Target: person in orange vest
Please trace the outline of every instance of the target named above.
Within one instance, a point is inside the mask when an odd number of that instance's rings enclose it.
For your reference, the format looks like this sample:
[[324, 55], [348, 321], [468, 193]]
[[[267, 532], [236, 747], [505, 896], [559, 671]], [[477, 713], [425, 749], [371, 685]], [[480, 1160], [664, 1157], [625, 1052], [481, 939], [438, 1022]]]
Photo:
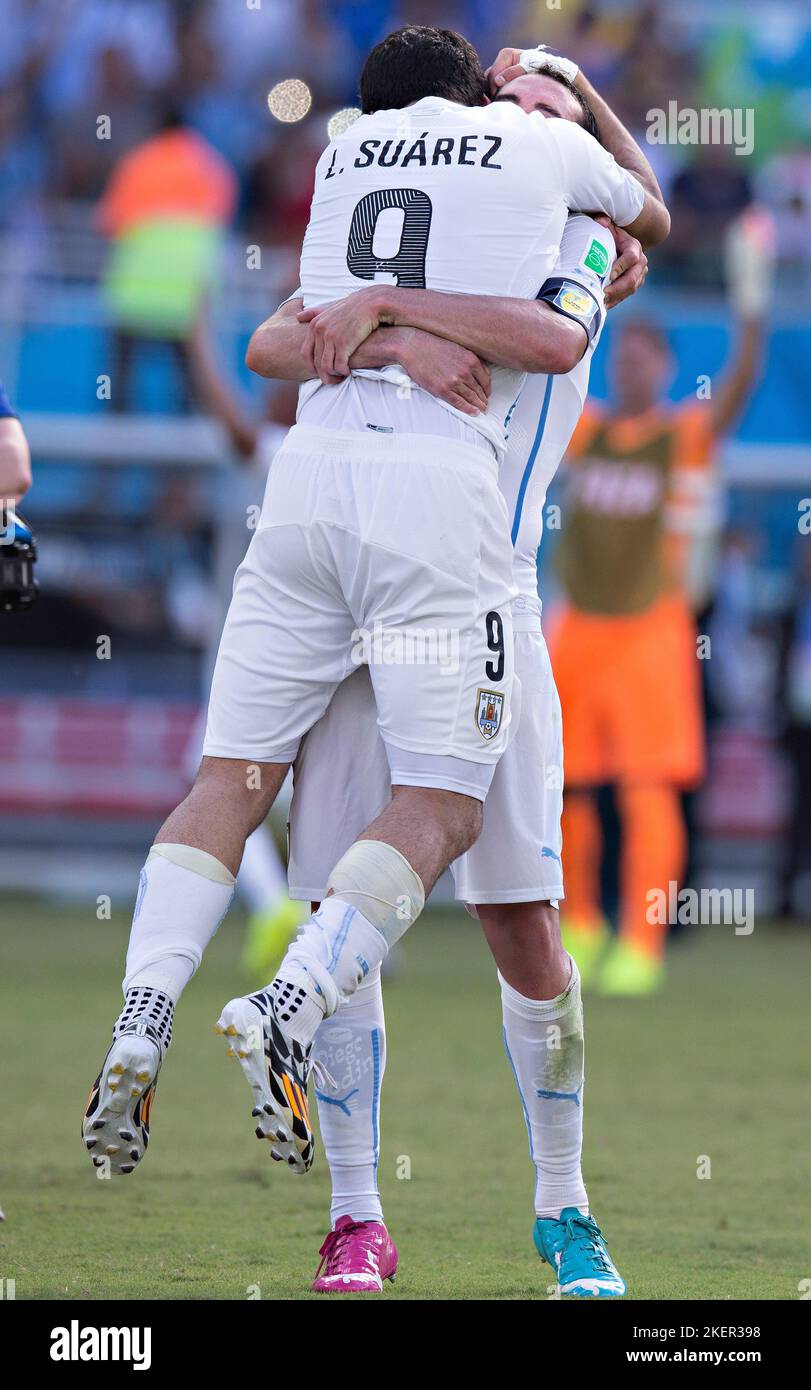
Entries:
[[112, 407], [122, 411], [130, 406], [130, 384], [134, 355], [140, 344], [163, 344], [171, 350], [180, 369], [186, 405], [197, 394], [188, 345], [214, 277], [222, 233], [233, 215], [237, 199], [237, 178], [227, 161], [197, 133], [184, 125], [178, 111], [168, 110], [157, 134], [123, 156], [114, 170], [98, 210], [98, 225], [112, 243], [112, 252], [102, 280], [103, 295], [114, 326], [115, 366], [112, 385]]
[[[684, 871], [687, 845], [680, 793], [700, 783], [704, 769], [703, 717], [696, 630], [689, 599], [689, 571], [712, 499], [714, 446], [739, 417], [757, 378], [771, 277], [771, 227], [763, 215], [752, 210], [731, 233], [727, 256], [730, 297], [739, 322], [738, 345], [721, 379], [675, 406], [664, 399], [674, 360], [666, 336], [652, 321], [634, 319], [621, 328], [610, 359], [613, 397], [608, 407], [588, 404], [572, 439], [562, 535], [555, 559], [566, 602], [549, 647], [563, 711], [565, 782], [562, 849], [567, 883], [563, 940], [578, 964], [583, 982], [607, 995], [630, 996], [653, 993], [663, 982], [667, 923], [660, 905]], [[595, 789], [610, 782], [615, 787], [621, 830], [619, 932], [612, 940], [600, 899], [602, 836]]]

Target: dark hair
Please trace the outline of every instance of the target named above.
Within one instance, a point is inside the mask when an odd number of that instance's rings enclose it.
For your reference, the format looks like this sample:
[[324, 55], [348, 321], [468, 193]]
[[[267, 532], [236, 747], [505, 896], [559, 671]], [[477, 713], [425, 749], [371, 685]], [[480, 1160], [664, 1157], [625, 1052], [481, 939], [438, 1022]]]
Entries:
[[479, 57], [470, 43], [456, 32], [438, 27], [410, 25], [391, 33], [370, 52], [361, 73], [359, 89], [362, 110], [366, 115], [382, 109], [401, 109], [425, 97], [438, 96], [465, 106], [483, 105], [487, 92], [487, 84]]
[[575, 99], [581, 108], [583, 117], [582, 122], [583, 128], [601, 144], [602, 142], [596, 118], [586, 97], [574, 84], [568, 77], [558, 70], [548, 67], [541, 67], [536, 75], [548, 77], [560, 83]]

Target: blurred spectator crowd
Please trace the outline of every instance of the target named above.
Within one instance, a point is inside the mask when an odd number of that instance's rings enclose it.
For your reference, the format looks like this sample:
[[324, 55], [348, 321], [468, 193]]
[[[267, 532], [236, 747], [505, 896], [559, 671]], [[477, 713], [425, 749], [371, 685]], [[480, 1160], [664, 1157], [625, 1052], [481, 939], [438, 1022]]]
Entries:
[[[630, 0], [570, 0], [558, 10], [535, 0], [299, 0], [4, 0], [0, 70], [0, 225], [12, 228], [48, 227], [72, 209], [92, 211], [118, 159], [164, 124], [169, 109], [198, 131], [230, 163], [238, 177], [236, 225], [258, 244], [296, 246], [307, 220], [314, 164], [327, 139], [327, 120], [336, 110], [356, 104], [356, 76], [365, 53], [388, 30], [404, 22], [446, 23], [469, 35], [487, 64], [501, 44], [549, 42], [577, 59], [639, 137], [644, 138], [647, 111], [677, 102], [680, 108], [739, 106], [757, 109], [753, 156], [739, 157], [727, 146], [650, 145], [650, 155], [675, 214], [673, 236], [657, 264], [660, 275], [702, 285], [716, 280], [719, 234], [726, 222], [755, 196], [766, 201], [776, 213], [782, 261], [811, 277], [811, 15], [805, 0], [671, 5]], [[293, 125], [275, 120], [268, 111], [267, 96], [276, 81], [295, 76], [306, 81], [314, 97], [308, 117]], [[96, 138], [99, 115], [110, 117], [111, 138]]]

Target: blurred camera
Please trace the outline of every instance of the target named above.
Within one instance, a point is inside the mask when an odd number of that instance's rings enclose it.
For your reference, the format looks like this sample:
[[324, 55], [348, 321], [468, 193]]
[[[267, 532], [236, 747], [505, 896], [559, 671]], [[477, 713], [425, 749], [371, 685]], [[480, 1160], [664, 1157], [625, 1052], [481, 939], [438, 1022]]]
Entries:
[[4, 507], [0, 513], [0, 611], [11, 611], [27, 609], [35, 600], [39, 587], [34, 571], [37, 556], [36, 543], [31, 529], [11, 507]]

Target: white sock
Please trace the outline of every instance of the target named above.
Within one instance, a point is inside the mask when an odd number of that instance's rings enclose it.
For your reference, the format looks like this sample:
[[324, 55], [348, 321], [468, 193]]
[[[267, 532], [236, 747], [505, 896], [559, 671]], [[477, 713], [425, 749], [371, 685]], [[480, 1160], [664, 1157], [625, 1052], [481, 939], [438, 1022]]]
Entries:
[[133, 988], [148, 987], [163, 992], [175, 1004], [199, 965], [203, 952], [219, 926], [233, 898], [234, 877], [217, 859], [201, 850], [182, 844], [161, 844], [153, 847], [141, 872], [128, 949], [123, 987], [125, 994]]
[[380, 971], [376, 968], [334, 1015], [321, 1023], [316, 1034], [313, 1053], [336, 1081], [337, 1090], [316, 1091], [321, 1133], [332, 1182], [331, 1220], [333, 1227], [342, 1216], [348, 1215], [357, 1221], [383, 1221], [383, 1215], [377, 1184], [380, 1135], [380, 1094], [386, 1059], [386, 1041]]
[[264, 826], [260, 826], [247, 838], [243, 857], [237, 877], [237, 892], [246, 902], [250, 912], [271, 911], [287, 896], [287, 879], [283, 864], [272, 835]]
[[356, 841], [334, 867], [327, 884], [330, 892], [312, 919], [304, 925], [287, 952], [271, 987], [279, 998], [284, 994], [285, 1012], [278, 1014], [288, 1033], [305, 1047], [311, 1043], [322, 1017], [331, 1017], [342, 1001], [353, 994], [361, 982], [382, 964], [390, 947], [395, 944], [423, 909], [425, 897], [422, 881], [402, 854], [387, 842], [371, 840]]
[[357, 908], [336, 896], [327, 897], [312, 918], [302, 927], [296, 939], [289, 947], [271, 987], [276, 995], [278, 1016], [287, 1033], [306, 1047], [311, 1043], [324, 1017], [330, 1017], [344, 1000], [354, 993], [360, 983], [380, 967], [388, 948], [385, 939]]
[[536, 1169], [535, 1208], [537, 1217], [559, 1217], [563, 1207], [576, 1207], [584, 1214], [588, 1214], [588, 1200], [581, 1172], [583, 1125], [584, 1037], [579, 971], [572, 959], [570, 983], [561, 995], [547, 1002], [526, 999], [500, 976], [505, 1046], [518, 1087], [528, 1131], [531, 1156]]

